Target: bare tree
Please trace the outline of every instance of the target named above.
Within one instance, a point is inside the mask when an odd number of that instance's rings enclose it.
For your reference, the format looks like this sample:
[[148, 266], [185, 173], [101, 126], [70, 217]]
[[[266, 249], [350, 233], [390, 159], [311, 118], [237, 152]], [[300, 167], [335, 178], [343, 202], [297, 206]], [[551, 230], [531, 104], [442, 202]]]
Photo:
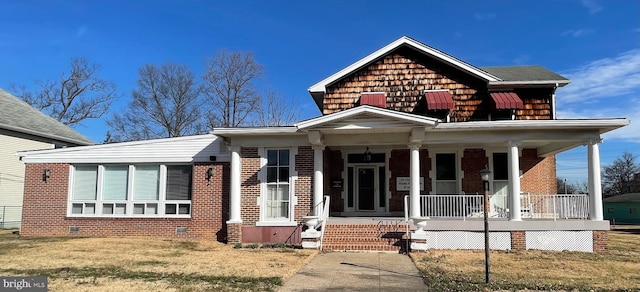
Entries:
[[585, 181], [576, 183], [567, 182], [566, 178], [558, 177], [556, 178], [557, 182], [557, 190], [558, 194], [571, 194], [586, 193], [587, 191], [587, 185]]
[[640, 172], [640, 165], [636, 162], [636, 158], [629, 152], [625, 151], [622, 156], [613, 161], [612, 164], [604, 167], [602, 176], [603, 178], [604, 192], [605, 196], [613, 196], [635, 191], [632, 188], [635, 173]]
[[29, 91], [25, 85], [11, 85], [11, 91], [16, 95], [35, 108], [40, 110], [66, 125], [73, 126], [87, 119], [99, 118], [108, 112], [110, 105], [117, 96], [115, 83], [97, 77], [100, 66], [83, 58], [76, 57], [72, 59], [68, 73], [63, 72], [58, 80], [52, 81], [40, 81], [36, 82], [39, 91], [33, 92]]
[[257, 63], [251, 53], [229, 52], [223, 50], [217, 53], [215, 58], [211, 59], [206, 62], [206, 70], [203, 76], [204, 85], [203, 89], [211, 108], [208, 119], [210, 127], [235, 127], [248, 124], [252, 115], [259, 109], [260, 103], [260, 96], [255, 87], [254, 82], [263, 75], [263, 66]]
[[299, 119], [300, 114], [298, 110], [298, 104], [296, 100], [288, 100], [282, 96], [279, 92], [269, 89], [264, 97], [260, 109], [259, 107], [258, 126], [284, 126], [291, 125]]
[[115, 114], [107, 123], [111, 129], [108, 137], [110, 141], [127, 141], [167, 137], [174, 137], [202, 133], [204, 129], [202, 122], [202, 105], [201, 92], [195, 81], [194, 75], [187, 66], [169, 63], [157, 67], [153, 65], [146, 65], [139, 69], [139, 76], [137, 82], [137, 88], [132, 91], [132, 101], [122, 114]]

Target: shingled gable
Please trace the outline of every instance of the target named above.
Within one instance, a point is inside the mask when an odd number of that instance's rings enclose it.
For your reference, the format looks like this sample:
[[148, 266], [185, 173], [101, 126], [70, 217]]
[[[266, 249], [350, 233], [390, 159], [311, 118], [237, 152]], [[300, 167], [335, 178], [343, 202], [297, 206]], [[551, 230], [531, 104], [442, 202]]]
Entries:
[[29, 139], [58, 144], [67, 144], [71, 146], [91, 145], [94, 144], [91, 140], [58, 121], [44, 114], [23, 101], [5, 91], [0, 88], [0, 131], [7, 131], [28, 136]]
[[322, 109], [322, 105], [326, 88], [332, 84], [374, 62], [382, 58], [391, 52], [401, 47], [406, 46], [412, 48], [425, 55], [429, 56], [452, 66], [488, 82], [501, 81], [501, 79], [481, 69], [454, 57], [429, 46], [406, 36], [404, 36], [352, 64], [334, 74], [311, 86], [308, 90], [319, 108]]

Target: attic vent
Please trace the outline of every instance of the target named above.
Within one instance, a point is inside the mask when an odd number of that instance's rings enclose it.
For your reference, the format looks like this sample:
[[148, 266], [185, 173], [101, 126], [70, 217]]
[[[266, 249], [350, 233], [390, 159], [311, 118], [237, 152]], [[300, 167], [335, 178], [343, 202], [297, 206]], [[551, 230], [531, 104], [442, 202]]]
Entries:
[[368, 105], [377, 107], [386, 108], [386, 97], [385, 93], [379, 92], [366, 92], [361, 94], [359, 105]]

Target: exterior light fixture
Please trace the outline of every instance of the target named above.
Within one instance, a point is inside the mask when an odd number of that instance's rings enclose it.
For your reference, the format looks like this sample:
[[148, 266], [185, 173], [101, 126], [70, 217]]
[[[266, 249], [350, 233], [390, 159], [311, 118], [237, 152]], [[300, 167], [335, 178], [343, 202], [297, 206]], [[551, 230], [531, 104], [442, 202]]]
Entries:
[[372, 155], [369, 149], [369, 147], [366, 147], [366, 149], [364, 153], [363, 154], [363, 160], [366, 164], [367, 163], [371, 162], [372, 158]]
[[489, 198], [489, 181], [491, 172], [486, 165], [485, 168], [479, 172], [483, 183], [484, 197], [484, 206], [483, 210], [484, 224], [484, 234], [485, 244], [484, 248], [485, 256], [485, 283], [488, 284], [490, 283], [490, 276], [489, 249], [489, 231], [488, 220]]
[[213, 168], [214, 167], [209, 167], [206, 172], [205, 176], [207, 181], [210, 182], [212, 177], [213, 177], [215, 172]]
[[51, 175], [51, 170], [47, 168], [45, 169], [44, 169], [43, 173], [42, 177], [43, 175], [43, 181], [47, 182]]

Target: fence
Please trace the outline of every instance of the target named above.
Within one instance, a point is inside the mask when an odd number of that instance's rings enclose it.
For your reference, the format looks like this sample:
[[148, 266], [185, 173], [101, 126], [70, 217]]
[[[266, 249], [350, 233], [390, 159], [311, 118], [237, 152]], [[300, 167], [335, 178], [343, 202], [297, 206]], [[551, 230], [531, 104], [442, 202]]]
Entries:
[[21, 224], [22, 206], [0, 206], [0, 229], [4, 229], [19, 228]]
[[[521, 194], [520, 198], [522, 218], [535, 219], [588, 219], [588, 196], [584, 194]], [[482, 218], [484, 209], [484, 199], [483, 195], [474, 194], [476, 195], [458, 194], [460, 195], [421, 195], [421, 212], [425, 217], [444, 218], [459, 218], [463, 220], [467, 218]], [[488, 211], [489, 218], [508, 218], [509, 208], [507, 203], [508, 199], [506, 195], [490, 195], [489, 200], [490, 209]]]

